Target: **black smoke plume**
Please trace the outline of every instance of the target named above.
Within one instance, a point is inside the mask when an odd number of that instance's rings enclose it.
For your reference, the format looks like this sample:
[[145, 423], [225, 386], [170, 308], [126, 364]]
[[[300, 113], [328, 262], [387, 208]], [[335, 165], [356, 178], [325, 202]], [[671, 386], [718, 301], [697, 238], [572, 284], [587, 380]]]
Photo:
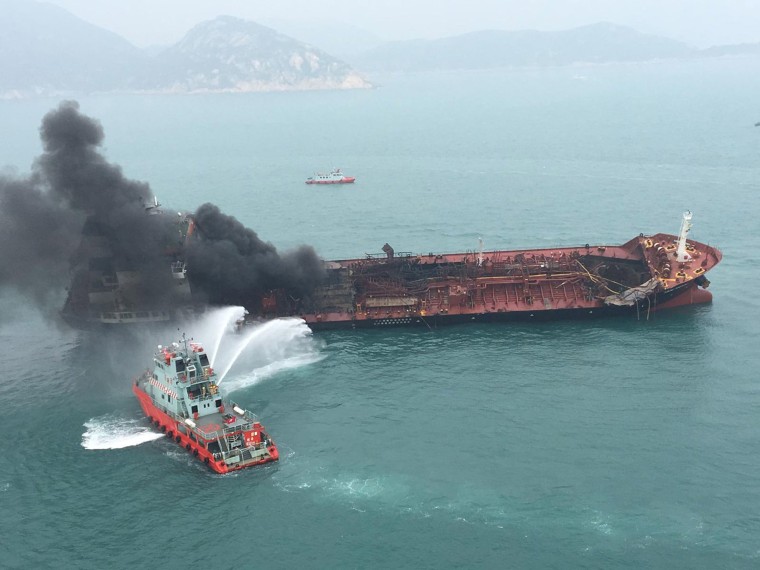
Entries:
[[144, 205], [151, 195], [148, 185], [126, 179], [118, 166], [108, 163], [98, 151], [104, 136], [100, 123], [79, 113], [78, 103], [68, 101], [61, 104], [43, 118], [40, 133], [44, 152], [33, 164], [32, 173], [26, 177], [0, 176], [0, 286], [14, 288], [35, 301], [46, 312], [50, 312], [68, 283], [70, 270], [87, 263], [86, 254], [80, 247], [83, 225], [102, 235], [114, 251], [115, 269], [131, 267], [138, 268], [149, 267], [159, 260], [152, 243], [169, 229], [163, 219], [146, 217]]
[[270, 289], [283, 289], [296, 298], [307, 295], [322, 278], [322, 264], [311, 246], [304, 246], [280, 256], [272, 244], [262, 241], [255, 232], [245, 227], [233, 217], [221, 213], [217, 206], [206, 202], [193, 214], [198, 236], [188, 241], [185, 251], [189, 277], [193, 286], [198, 287], [208, 295], [208, 301], [213, 304], [236, 304], [256, 309], [261, 295]]
[[[208, 203], [196, 212], [198, 234], [189, 242], [178, 232], [178, 217], [147, 208], [153, 199], [149, 184], [126, 179], [119, 166], [109, 163], [99, 151], [105, 134], [99, 122], [81, 113], [76, 102], [66, 101], [43, 117], [40, 132], [44, 153], [34, 162], [30, 176], [0, 175], [0, 287], [15, 289], [30, 298], [47, 314], [60, 308], [61, 296], [67, 285], [88, 289], [87, 270], [94, 262], [107, 265], [107, 271], [138, 271], [141, 279], [137, 289], [137, 302], [168, 309], [178, 301], [172, 295], [171, 261], [185, 258], [191, 283], [198, 296], [216, 304], [255, 303], [256, 296], [269, 289], [282, 288], [292, 295], [301, 295], [313, 288], [321, 277], [321, 262], [309, 246], [281, 256], [272, 245], [261, 241], [255, 233]], [[92, 250], [83, 234], [96, 237], [109, 254]]]

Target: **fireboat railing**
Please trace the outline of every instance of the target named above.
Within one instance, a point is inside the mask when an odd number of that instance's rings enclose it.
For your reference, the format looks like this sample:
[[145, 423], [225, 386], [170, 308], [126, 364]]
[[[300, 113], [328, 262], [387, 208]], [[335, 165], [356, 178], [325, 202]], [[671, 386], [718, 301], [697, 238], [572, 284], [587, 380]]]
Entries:
[[208, 400], [212, 400], [219, 397], [218, 394], [212, 394], [208, 391], [205, 395], [199, 394], [193, 394], [188, 391], [188, 398], [193, 402], [203, 401]]
[[[254, 414], [245, 409], [240, 407], [236, 402], [230, 401], [231, 404], [234, 411], [242, 411], [242, 416], [248, 421], [252, 423], [259, 422], [259, 418]], [[237, 410], [234, 409], [237, 408]]]

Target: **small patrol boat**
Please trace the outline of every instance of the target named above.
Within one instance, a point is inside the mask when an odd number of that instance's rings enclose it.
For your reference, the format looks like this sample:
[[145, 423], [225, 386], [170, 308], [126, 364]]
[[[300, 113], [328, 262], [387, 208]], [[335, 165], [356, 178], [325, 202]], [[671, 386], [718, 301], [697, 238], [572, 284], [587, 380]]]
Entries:
[[305, 184], [340, 184], [355, 183], [355, 177], [347, 176], [342, 172], [340, 168], [336, 168], [329, 173], [315, 173], [313, 177], [308, 177]]
[[190, 341], [183, 335], [183, 339], [168, 346], [159, 345], [153, 360], [153, 369], [148, 369], [135, 379], [132, 388], [145, 414], [152, 423], [174, 441], [218, 473], [225, 473], [278, 460], [279, 454], [277, 447], [256, 416], [222, 396], [218, 387], [217, 377], [201, 344]]

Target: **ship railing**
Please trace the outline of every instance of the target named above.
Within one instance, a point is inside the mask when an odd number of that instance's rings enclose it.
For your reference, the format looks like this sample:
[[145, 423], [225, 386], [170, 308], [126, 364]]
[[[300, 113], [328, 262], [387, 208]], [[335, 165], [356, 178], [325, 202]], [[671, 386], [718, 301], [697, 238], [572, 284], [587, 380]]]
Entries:
[[216, 439], [220, 438], [218, 430], [210, 431], [206, 431], [199, 426], [195, 426], [195, 430], [202, 435], [205, 439], [209, 440]]
[[219, 396], [218, 394], [214, 395], [208, 390], [204, 396], [200, 393], [193, 394], [188, 389], [188, 397], [191, 401], [195, 402], [200, 401], [211, 400]]
[[231, 447], [230, 444], [226, 438], [220, 436], [217, 431], [216, 437], [220, 444], [220, 453], [214, 455], [217, 460], [242, 455], [244, 451], [253, 449], [254, 450], [259, 451], [267, 448], [267, 440], [264, 440], [250, 444], [237, 446], [238, 447]]
[[243, 409], [243, 416], [247, 421], [251, 423], [255, 423], [259, 421], [259, 418], [254, 414], [245, 409], [240, 406], [235, 402], [230, 402], [233, 408]]
[[[371, 260], [374, 259], [384, 259], [388, 258], [388, 254], [384, 253], [365, 253], [365, 259]], [[402, 258], [409, 258], [414, 257], [414, 254], [411, 252], [394, 252], [393, 259]]]
[[242, 431], [250, 431], [253, 427], [253, 423], [246, 423], [240, 424], [232, 424], [228, 426], [224, 426], [221, 431], [224, 437], [238, 433]]

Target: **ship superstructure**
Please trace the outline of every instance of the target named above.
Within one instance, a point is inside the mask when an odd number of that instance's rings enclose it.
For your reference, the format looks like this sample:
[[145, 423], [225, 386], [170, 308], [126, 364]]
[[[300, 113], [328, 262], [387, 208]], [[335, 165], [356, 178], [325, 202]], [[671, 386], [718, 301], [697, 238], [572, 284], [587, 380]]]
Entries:
[[[195, 314], [197, 308], [193, 300], [185, 262], [181, 256], [181, 245], [193, 233], [193, 220], [188, 216], [181, 216], [171, 222], [175, 226], [176, 242], [161, 244], [161, 263], [147, 271], [133, 260], [129, 260], [115, 253], [111, 239], [93, 217], [85, 221], [78, 253], [79, 263], [73, 267], [69, 293], [60, 315], [72, 326], [85, 329], [106, 325], [147, 324], [172, 321]], [[163, 215], [157, 202], [146, 205], [146, 215]]]
[[184, 339], [167, 346], [159, 346], [153, 360], [153, 367], [134, 380], [133, 389], [145, 414], [152, 423], [174, 441], [218, 473], [223, 473], [278, 460], [279, 454], [275, 444], [255, 415], [227, 399], [221, 394], [215, 373], [201, 344]]

